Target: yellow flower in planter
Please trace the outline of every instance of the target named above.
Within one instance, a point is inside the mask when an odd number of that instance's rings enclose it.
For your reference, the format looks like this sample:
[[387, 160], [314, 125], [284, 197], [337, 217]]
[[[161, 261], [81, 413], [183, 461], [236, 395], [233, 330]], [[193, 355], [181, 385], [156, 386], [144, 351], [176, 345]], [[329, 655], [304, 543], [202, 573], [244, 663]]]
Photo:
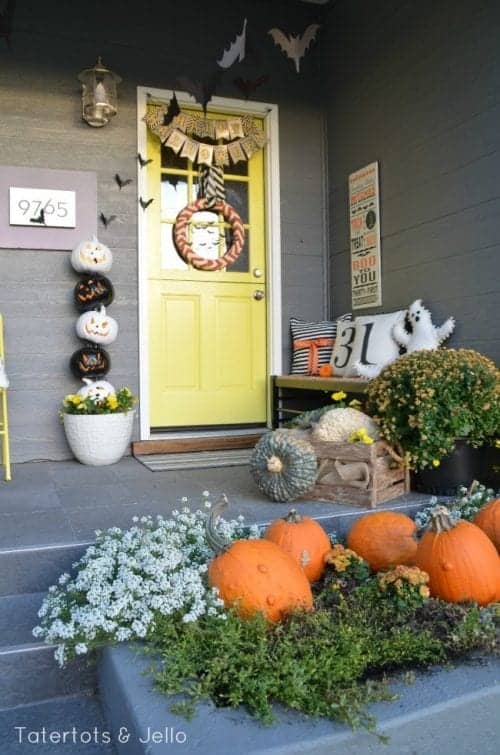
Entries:
[[349, 443], [360, 442], [367, 444], [372, 444], [375, 440], [370, 436], [368, 434], [366, 428], [362, 427], [355, 431], [349, 436], [348, 441]]
[[118, 406], [118, 402], [117, 398], [115, 394], [111, 394], [106, 399], [108, 407], [112, 410], [116, 409]]
[[436, 468], [440, 466], [440, 462], [441, 463], [439, 459], [433, 459], [432, 464], [432, 466]]
[[341, 401], [347, 397], [347, 394], [343, 391], [338, 391], [332, 394], [331, 393], [331, 398], [335, 401]]

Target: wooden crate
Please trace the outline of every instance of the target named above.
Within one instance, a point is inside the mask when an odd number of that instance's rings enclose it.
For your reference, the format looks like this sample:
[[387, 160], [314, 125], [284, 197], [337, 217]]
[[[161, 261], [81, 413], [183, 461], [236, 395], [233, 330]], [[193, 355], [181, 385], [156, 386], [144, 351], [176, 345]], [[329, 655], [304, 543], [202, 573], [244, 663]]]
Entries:
[[396, 461], [397, 456], [385, 441], [377, 441], [372, 444], [354, 443], [341, 443], [312, 441], [318, 460], [318, 477], [314, 488], [303, 497], [309, 499], [332, 501], [374, 508], [378, 504], [391, 500], [409, 491], [409, 478], [408, 471]]

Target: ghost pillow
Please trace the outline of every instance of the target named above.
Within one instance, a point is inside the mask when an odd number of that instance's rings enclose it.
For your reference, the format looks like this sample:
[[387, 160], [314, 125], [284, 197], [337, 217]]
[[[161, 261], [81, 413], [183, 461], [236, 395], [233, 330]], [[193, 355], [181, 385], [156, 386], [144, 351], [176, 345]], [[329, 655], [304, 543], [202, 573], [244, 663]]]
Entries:
[[404, 322], [406, 311], [402, 310], [390, 313], [355, 317], [356, 333], [353, 345], [353, 357], [351, 363], [354, 369], [354, 374], [364, 378], [370, 379], [376, 377], [383, 368], [399, 357], [399, 346], [392, 334], [394, 324]]

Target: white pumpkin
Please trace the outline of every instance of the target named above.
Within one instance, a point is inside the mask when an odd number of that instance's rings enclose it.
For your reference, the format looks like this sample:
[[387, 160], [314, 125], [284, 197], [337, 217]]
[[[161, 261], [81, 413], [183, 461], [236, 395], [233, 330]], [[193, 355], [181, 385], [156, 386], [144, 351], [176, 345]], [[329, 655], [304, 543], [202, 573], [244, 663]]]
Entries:
[[107, 315], [105, 307], [103, 306], [98, 310], [92, 310], [82, 313], [78, 319], [76, 325], [76, 330], [78, 337], [96, 344], [107, 345], [112, 343], [116, 340], [118, 333], [118, 324], [115, 319]]
[[84, 386], [76, 393], [83, 398], [89, 398], [93, 401], [100, 401], [116, 392], [114, 386], [106, 380], [99, 380], [95, 381], [88, 378], [83, 378]]
[[82, 241], [73, 249], [71, 256], [71, 263], [76, 272], [94, 272], [107, 273], [111, 268], [113, 259], [111, 250], [105, 245], [99, 242], [95, 235], [92, 240]]

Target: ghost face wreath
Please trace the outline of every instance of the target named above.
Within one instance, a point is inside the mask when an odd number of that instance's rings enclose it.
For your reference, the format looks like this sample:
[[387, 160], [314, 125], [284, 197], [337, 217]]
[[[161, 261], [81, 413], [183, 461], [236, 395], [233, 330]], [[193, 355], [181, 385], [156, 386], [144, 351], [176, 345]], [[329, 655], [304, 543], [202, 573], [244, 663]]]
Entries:
[[[180, 256], [190, 265], [200, 270], [216, 271], [230, 266], [238, 259], [244, 244], [245, 233], [241, 219], [232, 206], [220, 200], [213, 204], [204, 198], [199, 198], [182, 209], [177, 216], [173, 229], [174, 242]], [[189, 241], [189, 227], [191, 219], [194, 214], [204, 210], [209, 210], [222, 214], [226, 222], [230, 224], [232, 233], [232, 242], [230, 247], [223, 256], [214, 259], [208, 259], [200, 256], [193, 248]]]

